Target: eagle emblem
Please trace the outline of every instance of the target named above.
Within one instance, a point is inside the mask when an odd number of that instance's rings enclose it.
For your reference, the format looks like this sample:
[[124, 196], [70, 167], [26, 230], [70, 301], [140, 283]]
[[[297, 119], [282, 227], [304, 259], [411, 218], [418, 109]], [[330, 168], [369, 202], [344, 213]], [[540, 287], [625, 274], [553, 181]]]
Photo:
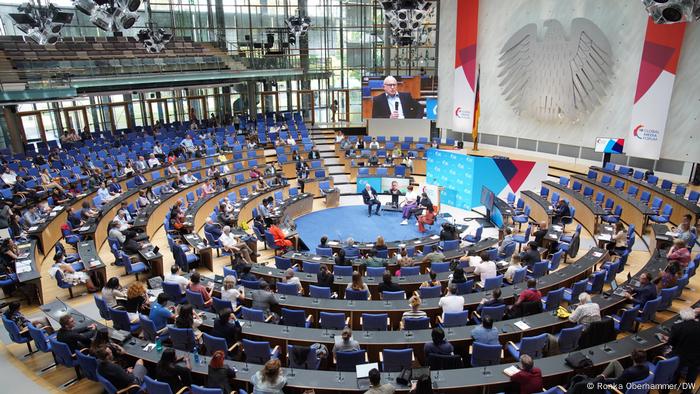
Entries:
[[570, 33], [568, 37], [561, 23], [556, 20], [546, 20], [543, 24], [545, 33], [539, 38], [537, 24], [528, 24], [511, 36], [502, 48], [499, 60], [499, 72], [498, 76], [504, 96], [517, 114], [530, 116], [543, 121], [564, 120], [576, 122], [586, 117], [600, 104], [611, 82], [612, 70], [611, 48], [608, 40], [602, 31], [590, 20], [583, 18], [574, 18], [571, 23]]

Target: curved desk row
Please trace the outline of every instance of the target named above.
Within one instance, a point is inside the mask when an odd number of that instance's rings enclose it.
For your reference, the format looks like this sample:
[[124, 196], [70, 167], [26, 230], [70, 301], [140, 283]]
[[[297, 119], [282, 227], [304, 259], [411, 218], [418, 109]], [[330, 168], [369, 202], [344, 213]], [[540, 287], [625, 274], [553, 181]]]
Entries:
[[611, 198], [616, 205], [620, 205], [622, 208], [621, 220], [629, 225], [634, 224], [636, 232], [641, 236], [644, 232], [648, 216], [655, 214], [649, 207], [640, 201], [623, 193], [611, 186], [603, 184], [579, 175], [573, 175], [572, 178], [580, 182], [584, 188], [587, 186], [593, 189], [594, 197], [599, 191], [605, 195], [605, 199]]
[[521, 197], [526, 205], [530, 207], [530, 217], [538, 223], [544, 222], [548, 225], [551, 225], [554, 208], [547, 200], [531, 190], [525, 190], [520, 193]]
[[620, 180], [624, 181], [626, 186], [625, 190], [629, 189], [630, 184], [639, 188], [639, 193], [646, 191], [651, 194], [650, 201], [653, 201], [654, 198], [660, 198], [662, 201], [662, 207], [666, 204], [672, 205], [673, 209], [670, 219], [672, 223], [677, 224], [681, 223], [684, 215], [689, 214], [693, 217], [696, 223], [700, 220], [700, 206], [688, 200], [682, 196], [677, 195], [658, 186], [639, 179], [613, 171], [598, 167], [591, 167], [596, 173], [596, 180], [600, 181], [603, 175], [607, 175], [611, 176], [613, 185], [616, 180]]
[[[353, 327], [360, 327], [359, 320], [361, 313], [388, 313], [393, 327], [398, 327], [402, 314], [410, 309], [406, 300], [386, 300], [382, 301], [360, 300], [330, 299], [317, 299], [311, 297], [275, 294], [281, 306], [296, 309], [302, 309], [314, 315], [317, 320], [320, 311], [335, 312], [342, 312], [351, 311]], [[603, 250], [594, 248], [575, 262], [537, 280], [537, 288], [544, 294], [554, 289], [570, 286], [574, 282], [587, 276], [596, 266], [604, 261], [606, 254]], [[272, 267], [254, 266], [252, 272], [268, 280], [280, 280], [283, 276], [283, 271]], [[525, 287], [524, 283], [501, 287], [502, 299], [506, 302], [513, 301]], [[439, 298], [428, 298], [423, 300], [421, 308], [433, 319], [440, 313]], [[476, 292], [465, 295], [465, 307], [474, 310], [487, 293], [481, 292]], [[298, 276], [302, 282], [312, 284], [316, 283], [316, 275], [299, 273]], [[344, 277], [336, 277], [336, 283], [349, 283], [350, 278]], [[364, 278], [365, 283], [379, 282], [382, 278]], [[418, 281], [407, 275], [403, 281], [412, 282]], [[245, 302], [248, 306], [251, 301], [248, 293]], [[399, 277], [397, 284], [403, 282]]]
[[562, 198], [566, 199], [575, 210], [575, 220], [581, 224], [590, 234], [596, 234], [599, 218], [607, 213], [602, 208], [595, 204], [592, 200], [585, 197], [580, 193], [552, 181], [544, 181], [542, 184], [559, 193]]

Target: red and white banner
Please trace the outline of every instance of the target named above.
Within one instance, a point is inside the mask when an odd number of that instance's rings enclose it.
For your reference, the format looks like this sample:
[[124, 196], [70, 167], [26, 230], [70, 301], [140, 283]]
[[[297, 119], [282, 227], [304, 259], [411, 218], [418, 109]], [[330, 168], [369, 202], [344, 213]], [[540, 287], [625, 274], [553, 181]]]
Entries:
[[453, 96], [452, 127], [453, 131], [471, 132], [473, 127], [476, 74], [476, 60], [478, 21], [478, 10], [479, 0], [458, 0], [457, 7], [456, 45]]
[[655, 24], [649, 17], [646, 33], [630, 125], [625, 145], [626, 155], [657, 160], [660, 156], [673, 88], [677, 66], [680, 54], [686, 23], [668, 24]]

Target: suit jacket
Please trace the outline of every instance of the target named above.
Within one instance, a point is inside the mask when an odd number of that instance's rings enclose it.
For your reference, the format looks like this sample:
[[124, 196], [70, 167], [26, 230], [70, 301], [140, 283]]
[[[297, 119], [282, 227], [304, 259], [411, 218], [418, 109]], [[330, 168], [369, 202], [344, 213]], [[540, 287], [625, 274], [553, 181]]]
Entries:
[[231, 346], [240, 340], [242, 332], [240, 325], [237, 321], [235, 322], [222, 321], [220, 318], [214, 321], [214, 326], [212, 331], [212, 335], [217, 337], [226, 339], [228, 346]]
[[315, 160], [320, 159], [320, 153], [317, 151], [313, 150], [311, 151], [310, 151], [308, 155], [308, 159], [310, 159]]
[[127, 372], [124, 368], [112, 362], [102, 361], [98, 365], [98, 370], [99, 374], [115, 386], [116, 390], [120, 390], [137, 383], [134, 375]]
[[643, 308], [647, 301], [654, 300], [657, 296], [657, 289], [655, 285], [651, 283], [645, 285], [638, 288], [633, 291], [634, 299], [633, 298], [634, 303], [640, 306], [640, 308]]
[[678, 355], [681, 361], [681, 366], [685, 365], [696, 364], [700, 362], [700, 352], [697, 350], [700, 349], [700, 323], [696, 320], [688, 320], [673, 325], [669, 337], [669, 343], [672, 347], [673, 351], [673, 355]]
[[57, 333], [57, 340], [60, 342], [66, 343], [71, 350], [72, 351], [76, 351], [90, 346], [92, 341], [90, 333], [86, 333], [87, 329], [83, 330], [79, 330], [73, 329], [74, 330], [59, 329]]
[[[418, 119], [423, 117], [423, 106], [412, 98], [409, 93], [402, 92], [398, 92], [399, 98], [405, 119]], [[391, 113], [395, 108], [389, 108], [389, 105], [386, 93], [373, 97], [372, 118], [390, 118]]]
[[[364, 189], [362, 192], [362, 194], [363, 200], [365, 204], [369, 204], [370, 200], [370, 195], [367, 190], [368, 189]], [[372, 186], [371, 191], [371, 192], [375, 200], [377, 197], [377, 193], [376, 191]]]
[[217, 224], [206, 224], [204, 227], [204, 231], [208, 232], [212, 234], [213, 238], [217, 240], [221, 237], [222, 233], [222, 229], [221, 227], [216, 225]]

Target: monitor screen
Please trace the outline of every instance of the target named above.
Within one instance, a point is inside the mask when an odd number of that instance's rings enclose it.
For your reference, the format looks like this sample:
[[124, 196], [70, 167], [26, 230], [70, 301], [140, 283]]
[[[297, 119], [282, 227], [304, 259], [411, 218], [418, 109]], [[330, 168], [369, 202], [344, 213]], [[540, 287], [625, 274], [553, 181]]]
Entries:
[[624, 139], [617, 138], [597, 137], [595, 143], [595, 152], [606, 153], [618, 154], [622, 154], [624, 145]]
[[481, 197], [480, 201], [483, 206], [488, 210], [491, 211], [493, 208], [495, 196], [493, 192], [485, 186], [482, 186]]

